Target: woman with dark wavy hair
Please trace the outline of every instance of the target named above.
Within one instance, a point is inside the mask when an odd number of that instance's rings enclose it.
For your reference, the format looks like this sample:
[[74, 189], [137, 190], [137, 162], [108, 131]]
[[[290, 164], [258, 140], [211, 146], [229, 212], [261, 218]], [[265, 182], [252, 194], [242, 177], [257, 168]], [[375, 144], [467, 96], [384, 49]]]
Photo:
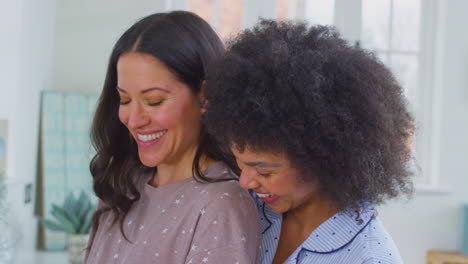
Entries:
[[323, 26], [309, 27], [305, 24], [264, 20], [250, 30], [246, 30], [230, 42], [228, 49], [207, 78], [207, 110], [202, 118], [209, 132], [231, 149], [241, 170], [240, 179], [241, 186], [252, 191], [260, 214], [263, 234], [260, 263], [318, 263], [323, 264], [388, 263], [402, 263], [398, 250], [377, 216], [375, 206], [400, 194], [410, 194], [412, 188], [408, 164], [410, 153], [407, 143], [413, 132], [413, 120], [407, 108], [402, 89], [388, 69], [369, 52], [349, 45], [331, 28]]
[[105, 82], [95, 115], [92, 128], [92, 141], [97, 152], [90, 165], [94, 183], [94, 190], [99, 199], [99, 206], [93, 220], [93, 228], [85, 263], [223, 263], [256, 263], [260, 241], [260, 226], [258, 221], [249, 221], [258, 214], [254, 202], [248, 193], [240, 187], [228, 165], [234, 162], [205, 131], [200, 119], [204, 111], [203, 89], [207, 66], [224, 52], [224, 47], [217, 35], [204, 20], [190, 12], [177, 11], [147, 16], [130, 27], [120, 38], [115, 45], [110, 58]]

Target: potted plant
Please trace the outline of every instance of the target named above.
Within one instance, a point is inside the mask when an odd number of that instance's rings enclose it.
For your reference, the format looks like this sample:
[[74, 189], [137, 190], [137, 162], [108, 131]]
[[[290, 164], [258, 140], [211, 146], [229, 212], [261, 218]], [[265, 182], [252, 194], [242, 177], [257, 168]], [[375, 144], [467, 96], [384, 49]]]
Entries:
[[5, 264], [14, 263], [15, 249], [18, 243], [22, 237], [21, 226], [15, 214], [13, 209], [10, 204], [6, 201], [7, 183], [6, 179], [4, 177], [4, 173], [0, 170], [0, 228], [1, 232], [0, 239], [0, 263]]
[[87, 245], [93, 216], [95, 211], [95, 207], [86, 193], [82, 191], [77, 200], [71, 191], [66, 198], [62, 206], [59, 206], [53, 203], [51, 213], [54, 218], [53, 220], [42, 218], [41, 221], [48, 229], [55, 231], [63, 231], [68, 235], [67, 240], [68, 261], [73, 264], [83, 263], [84, 250]]
[[14, 259], [15, 255], [16, 247], [18, 243], [22, 237], [21, 225], [16, 214], [11, 206], [7, 201], [6, 193], [8, 188], [6, 179], [3, 171], [0, 171], [0, 228], [1, 232], [0, 237], [0, 263], [5, 264], [14, 263]]

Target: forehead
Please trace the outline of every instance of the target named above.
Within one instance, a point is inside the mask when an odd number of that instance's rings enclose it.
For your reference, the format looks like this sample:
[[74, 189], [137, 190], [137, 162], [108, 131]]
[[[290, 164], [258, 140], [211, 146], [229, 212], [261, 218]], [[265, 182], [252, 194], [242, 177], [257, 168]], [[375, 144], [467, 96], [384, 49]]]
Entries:
[[171, 70], [171, 69], [158, 59], [151, 55], [143, 53], [133, 52], [127, 52], [120, 56], [117, 62], [117, 86], [123, 89], [135, 88], [142, 89], [154, 87], [152, 86], [163, 88], [176, 88], [180, 86], [185, 86], [185, 84], [179, 81], [176, 75]]
[[161, 61], [157, 58], [149, 54], [137, 52], [127, 52], [122, 54], [121, 54], [117, 62], [117, 68], [118, 72], [131, 71], [138, 73], [152, 73], [155, 71], [161, 72], [161, 75], [174, 75], [166, 65]]
[[284, 153], [280, 151], [261, 151], [253, 150], [251, 147], [247, 146], [241, 151], [236, 145], [231, 146], [231, 150], [238, 161], [245, 163], [266, 163], [273, 164], [288, 165], [289, 161]]

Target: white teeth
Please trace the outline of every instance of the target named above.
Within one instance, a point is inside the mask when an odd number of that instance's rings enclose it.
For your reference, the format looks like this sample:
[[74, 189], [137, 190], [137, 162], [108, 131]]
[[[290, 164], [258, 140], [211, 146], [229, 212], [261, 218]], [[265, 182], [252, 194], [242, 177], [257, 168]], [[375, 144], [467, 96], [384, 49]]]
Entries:
[[149, 134], [145, 135], [137, 134], [137, 136], [140, 141], [147, 142], [153, 140], [158, 139], [164, 135], [167, 131], [166, 129], [165, 131], [157, 132], [159, 133]]
[[256, 193], [258, 197], [263, 198], [270, 198], [274, 196], [275, 195], [270, 194], [266, 194]]

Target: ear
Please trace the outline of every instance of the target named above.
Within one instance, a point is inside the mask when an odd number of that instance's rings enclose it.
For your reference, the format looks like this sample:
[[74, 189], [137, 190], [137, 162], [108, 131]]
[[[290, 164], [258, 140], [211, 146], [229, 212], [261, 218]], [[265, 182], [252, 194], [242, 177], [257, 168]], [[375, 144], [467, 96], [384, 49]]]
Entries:
[[206, 83], [205, 79], [202, 83], [200, 91], [198, 95], [199, 102], [202, 114], [205, 113], [207, 104], [207, 101], [205, 97], [205, 91]]

